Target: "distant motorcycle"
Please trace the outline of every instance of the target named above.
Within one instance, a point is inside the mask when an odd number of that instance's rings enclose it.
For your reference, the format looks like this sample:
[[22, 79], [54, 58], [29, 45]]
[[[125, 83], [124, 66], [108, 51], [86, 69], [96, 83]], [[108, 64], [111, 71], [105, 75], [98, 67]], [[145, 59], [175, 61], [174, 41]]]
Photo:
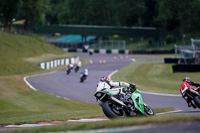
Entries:
[[66, 73], [68, 76], [73, 68], [73, 64], [69, 64], [68, 67], [67, 69], [66, 67]]
[[71, 71], [71, 69], [69, 68], [67, 69], [66, 70], [66, 74], [69, 75]]
[[93, 52], [91, 51], [89, 51], [89, 55], [93, 55]]
[[75, 68], [75, 72], [78, 72], [79, 68], [77, 65]]
[[83, 73], [82, 71], [80, 77], [80, 82], [84, 82], [86, 79], [88, 75], [88, 69], [84, 69]]
[[[105, 115], [109, 118], [115, 118], [131, 116], [137, 116], [141, 115], [146, 116], [151, 116], [155, 115], [155, 113], [153, 109], [145, 103], [143, 102], [141, 94], [137, 88], [133, 93], [133, 90], [129, 90], [129, 89], [122, 93], [121, 93], [117, 96], [112, 96], [114, 95], [110, 92], [109, 92], [102, 88], [102, 90], [101, 91], [97, 91], [94, 95], [95, 96]], [[127, 98], [125, 101], [125, 97], [128, 97], [128, 101]], [[124, 90], [123, 87], [120, 91]]]
[[80, 76], [80, 82], [84, 82], [86, 80], [87, 76], [88, 75], [82, 74]]

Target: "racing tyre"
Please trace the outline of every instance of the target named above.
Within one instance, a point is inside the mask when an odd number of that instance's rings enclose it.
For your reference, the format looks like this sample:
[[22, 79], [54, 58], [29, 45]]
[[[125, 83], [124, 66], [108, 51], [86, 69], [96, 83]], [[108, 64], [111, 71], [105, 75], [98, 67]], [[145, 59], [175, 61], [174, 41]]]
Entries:
[[154, 116], [155, 114], [154, 110], [149, 106], [145, 104], [144, 105], [144, 111], [146, 116]]
[[120, 105], [119, 105], [116, 103], [112, 101], [107, 101], [103, 103], [102, 108], [104, 113], [107, 117], [112, 119], [113, 118], [117, 118], [126, 117], [126, 114], [124, 110], [123, 109], [119, 109]]
[[78, 72], [79, 68], [77, 66], [75, 69], [75, 72]]
[[67, 70], [67, 75], [69, 75], [70, 71], [71, 70]]
[[199, 96], [195, 96], [193, 100], [195, 104], [199, 109], [200, 107], [200, 97]]

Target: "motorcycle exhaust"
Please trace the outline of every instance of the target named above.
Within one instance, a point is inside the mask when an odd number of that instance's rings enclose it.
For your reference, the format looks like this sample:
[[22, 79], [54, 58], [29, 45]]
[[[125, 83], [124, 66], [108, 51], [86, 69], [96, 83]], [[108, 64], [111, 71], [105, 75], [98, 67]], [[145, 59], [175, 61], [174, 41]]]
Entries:
[[111, 97], [111, 101], [112, 100], [123, 106], [127, 106], [124, 104], [125, 103], [119, 100], [114, 97]]
[[198, 92], [191, 89], [189, 89], [190, 92], [197, 95], [198, 96], [200, 96], [200, 94]]

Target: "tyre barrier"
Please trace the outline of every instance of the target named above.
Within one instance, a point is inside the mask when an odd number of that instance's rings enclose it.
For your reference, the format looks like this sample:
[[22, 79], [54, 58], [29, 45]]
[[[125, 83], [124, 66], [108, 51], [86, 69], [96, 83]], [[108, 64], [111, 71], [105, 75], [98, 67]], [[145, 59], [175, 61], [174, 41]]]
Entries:
[[79, 59], [79, 56], [72, 58], [70, 58], [58, 59], [46, 62], [43, 62], [39, 63], [39, 67], [42, 69], [48, 69], [63, 65], [75, 64], [78, 63]]
[[83, 49], [70, 49], [64, 48], [63, 50], [67, 52], [82, 52], [86, 53], [90, 51], [94, 53], [105, 54], [129, 54], [129, 50], [125, 50], [113, 49], [109, 50], [111, 49], [87, 49], [89, 50]]

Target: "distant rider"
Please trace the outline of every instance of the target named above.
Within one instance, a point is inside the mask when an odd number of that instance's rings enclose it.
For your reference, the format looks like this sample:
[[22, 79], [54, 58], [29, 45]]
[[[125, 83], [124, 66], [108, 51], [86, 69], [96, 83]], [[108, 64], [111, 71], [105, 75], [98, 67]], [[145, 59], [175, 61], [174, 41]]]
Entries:
[[[101, 91], [106, 90], [110, 92], [115, 96], [120, 95], [118, 94], [123, 94], [123, 92], [121, 91], [124, 91], [120, 89], [124, 88], [127, 89], [132, 89], [132, 91], [135, 91], [136, 89], [136, 85], [134, 84], [123, 82], [117, 82], [113, 81], [109, 78], [105, 76], [101, 78], [100, 81], [97, 86], [97, 90], [95, 91]], [[124, 98], [127, 99], [131, 96], [127, 97]]]
[[73, 64], [69, 64], [66, 69], [67, 74], [69, 74], [73, 68]]
[[86, 80], [87, 77], [89, 73], [88, 74], [88, 69], [83, 69], [85, 70], [81, 72], [80, 78], [80, 82], [84, 82], [82, 81]]
[[[188, 105], [188, 107], [192, 107], [191, 106], [194, 108], [196, 108], [196, 107], [192, 102], [190, 98], [188, 96], [189, 93], [192, 93], [199, 94], [200, 90], [200, 84], [192, 81], [191, 82], [190, 77], [186, 76], [185, 78], [184, 76], [183, 82], [182, 82], [180, 90], [183, 98], [185, 99]], [[195, 86], [196, 87], [191, 87], [191, 86]]]
[[77, 61], [79, 62], [76, 64], [75, 72], [77, 72], [82, 65], [81, 61]]
[[86, 68], [87, 69], [83, 69], [85, 70], [81, 72], [81, 76], [82, 75], [88, 76], [89, 72], [88, 74], [88, 69]]
[[68, 69], [72, 70], [74, 66], [72, 65], [74, 64], [69, 64], [68, 67]]

